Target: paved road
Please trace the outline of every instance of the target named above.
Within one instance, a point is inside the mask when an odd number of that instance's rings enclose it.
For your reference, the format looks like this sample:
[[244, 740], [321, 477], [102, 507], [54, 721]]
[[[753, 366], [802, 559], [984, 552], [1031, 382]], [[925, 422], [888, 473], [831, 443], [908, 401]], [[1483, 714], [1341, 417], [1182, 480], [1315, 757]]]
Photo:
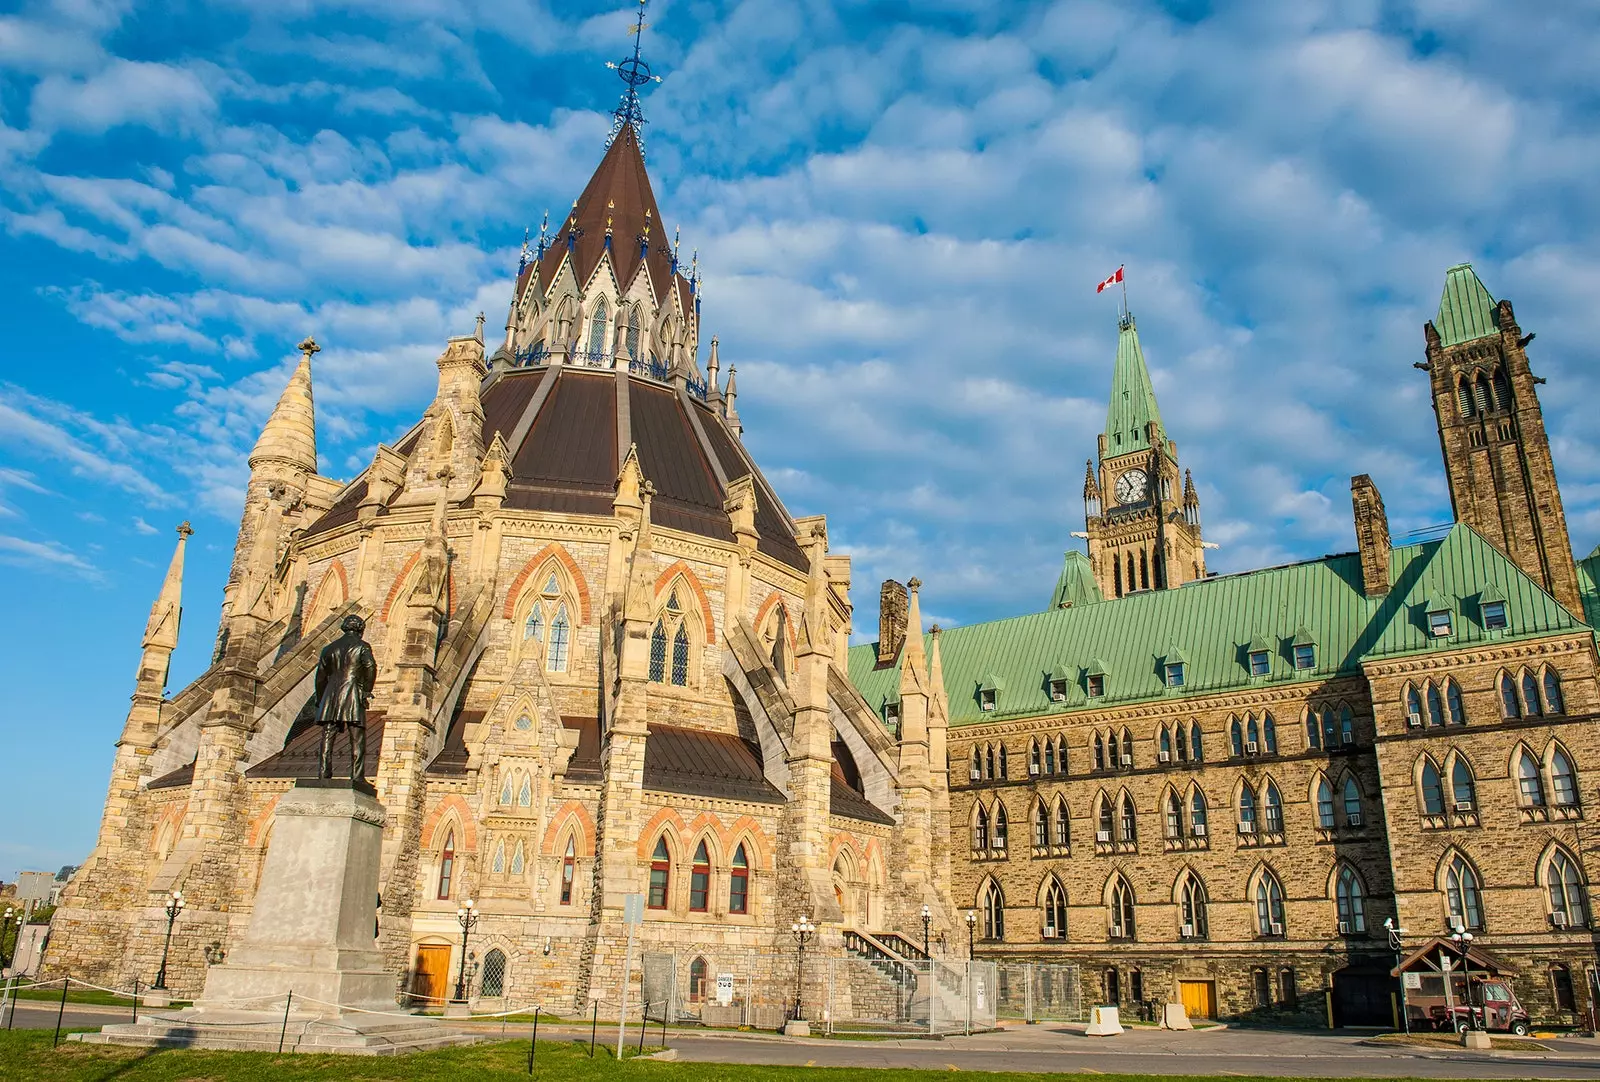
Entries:
[[1118, 1038], [1089, 1038], [1068, 1029], [1045, 1026], [942, 1041], [808, 1041], [784, 1042], [675, 1034], [671, 1042], [681, 1060], [828, 1067], [920, 1067], [936, 1069], [1082, 1073], [1128, 1073], [1170, 1076], [1236, 1074], [1293, 1077], [1391, 1077], [1600, 1080], [1600, 1048], [1594, 1041], [1562, 1041], [1549, 1044], [1553, 1051], [1540, 1057], [1522, 1053], [1476, 1053], [1368, 1046], [1357, 1036], [1230, 1030], [1177, 1034], [1133, 1029]]
[[[130, 1009], [75, 1004], [68, 1002], [62, 1022], [63, 1029], [98, 1027], [108, 1024], [131, 1021]], [[42, 1001], [19, 999], [16, 1003], [16, 1013], [11, 1028], [20, 1029], [54, 1029], [60, 1004]]]

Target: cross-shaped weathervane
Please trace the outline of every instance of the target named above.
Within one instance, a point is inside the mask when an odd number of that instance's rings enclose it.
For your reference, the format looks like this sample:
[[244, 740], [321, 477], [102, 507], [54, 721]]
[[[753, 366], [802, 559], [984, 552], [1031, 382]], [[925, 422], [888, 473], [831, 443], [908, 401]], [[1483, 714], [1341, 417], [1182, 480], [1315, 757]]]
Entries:
[[614, 120], [611, 134], [605, 143], [609, 147], [625, 125], [632, 126], [636, 137], [641, 137], [644, 120], [638, 91], [640, 87], [651, 82], [661, 83], [661, 78], [653, 74], [649, 66], [641, 57], [642, 34], [648, 25], [644, 20], [648, 0], [640, 0], [636, 22], [630, 30], [635, 40], [632, 56], [618, 62], [608, 62], [607, 66], [618, 73], [626, 87], [619, 104], [613, 114]]

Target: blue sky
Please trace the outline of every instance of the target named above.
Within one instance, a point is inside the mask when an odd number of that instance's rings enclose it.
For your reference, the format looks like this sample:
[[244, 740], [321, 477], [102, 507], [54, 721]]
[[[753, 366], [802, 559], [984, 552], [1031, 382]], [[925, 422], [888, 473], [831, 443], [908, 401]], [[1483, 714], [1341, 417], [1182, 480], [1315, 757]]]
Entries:
[[[698, 252], [705, 279], [704, 330], [738, 368], [746, 439], [795, 513], [828, 513], [836, 546], [854, 553], [859, 632], [874, 631], [877, 581], [920, 575], [929, 620], [968, 622], [1042, 607], [1071, 530], [1082, 528], [1081, 473], [1103, 419], [1115, 341], [1114, 300], [1092, 286], [1123, 263], [1168, 430], [1199, 484], [1214, 569], [1240, 570], [1352, 548], [1347, 477], [1370, 471], [1383, 491], [1397, 536], [1450, 516], [1424, 377], [1413, 368], [1448, 265], [1468, 258], [1538, 340], [1532, 347], [1576, 548], [1600, 541], [1600, 449], [1594, 417], [1600, 220], [1600, 13], [1578, 0], [1282, 0], [1242, 3], [1065, 0], [1055, 3], [656, 0], [646, 54], [665, 79], [646, 98], [648, 160], [664, 216]], [[0, 728], [0, 874], [79, 861], [91, 846], [147, 613], [181, 519], [194, 521], [175, 689], [201, 670], [211, 644], [250, 446], [306, 332], [318, 337], [316, 389], [323, 472], [348, 478], [426, 406], [442, 341], [482, 310], [501, 322], [523, 228], [569, 205], [599, 159], [619, 85], [602, 62], [624, 55], [632, 5], [524, 0], [234, 0], [216, 3], [38, 0], [0, 13], [0, 566], [11, 589]]]

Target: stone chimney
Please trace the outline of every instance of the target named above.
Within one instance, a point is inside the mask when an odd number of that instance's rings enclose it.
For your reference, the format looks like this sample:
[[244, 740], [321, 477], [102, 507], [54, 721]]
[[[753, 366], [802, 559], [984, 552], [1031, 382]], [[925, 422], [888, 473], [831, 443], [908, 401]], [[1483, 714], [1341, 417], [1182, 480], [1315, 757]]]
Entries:
[[1389, 573], [1390, 567], [1391, 541], [1386, 513], [1381, 495], [1368, 474], [1352, 476], [1351, 485], [1355, 532], [1361, 561], [1364, 594], [1368, 597], [1382, 597], [1390, 591]]
[[890, 579], [883, 582], [880, 593], [878, 659], [880, 664], [891, 663], [897, 658], [905, 640], [909, 611], [909, 595], [906, 587], [895, 580]]

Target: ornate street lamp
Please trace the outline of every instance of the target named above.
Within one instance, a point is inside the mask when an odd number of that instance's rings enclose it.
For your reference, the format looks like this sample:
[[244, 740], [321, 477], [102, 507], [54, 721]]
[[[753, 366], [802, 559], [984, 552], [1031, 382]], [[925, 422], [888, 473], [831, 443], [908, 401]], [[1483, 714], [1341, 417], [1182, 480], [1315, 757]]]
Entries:
[[184, 909], [186, 903], [180, 890], [173, 890], [164, 907], [167, 918], [167, 926], [161, 963], [153, 990], [167, 991], [166, 980], [170, 945], [175, 921]]
[[[1404, 954], [1402, 937], [1408, 933], [1407, 929], [1395, 925], [1393, 918], [1385, 918], [1383, 926], [1387, 934], [1390, 949], [1395, 955], [1397, 968], [1403, 960]], [[1403, 1031], [1409, 1035], [1409, 1017], [1405, 981], [1405, 972], [1400, 974], [1400, 1002]]]
[[470, 935], [477, 924], [480, 916], [473, 901], [469, 897], [457, 911], [457, 919], [462, 929], [461, 957], [454, 1001], [462, 1004], [467, 1001], [466, 988], [467, 983], [466, 970]]
[[802, 987], [805, 945], [816, 932], [816, 928], [807, 915], [802, 915], [798, 922], [791, 924], [791, 931], [797, 942], [796, 993], [792, 1019], [798, 1022], [802, 1015]]
[[975, 955], [974, 941], [976, 928], [978, 924], [978, 916], [975, 910], [969, 910], [965, 919], [969, 937], [969, 961], [973, 959]]
[[1470, 965], [1468, 956], [1474, 936], [1470, 931], [1466, 931], [1458, 925], [1458, 930], [1451, 935], [1450, 939], [1456, 946], [1460, 955], [1464, 974], [1469, 1028], [1476, 1030], [1481, 1029], [1475, 1010]]
[[930, 906], [923, 904], [921, 911], [921, 919], [924, 930], [924, 953], [931, 965], [930, 937], [930, 928], [932, 916]]

